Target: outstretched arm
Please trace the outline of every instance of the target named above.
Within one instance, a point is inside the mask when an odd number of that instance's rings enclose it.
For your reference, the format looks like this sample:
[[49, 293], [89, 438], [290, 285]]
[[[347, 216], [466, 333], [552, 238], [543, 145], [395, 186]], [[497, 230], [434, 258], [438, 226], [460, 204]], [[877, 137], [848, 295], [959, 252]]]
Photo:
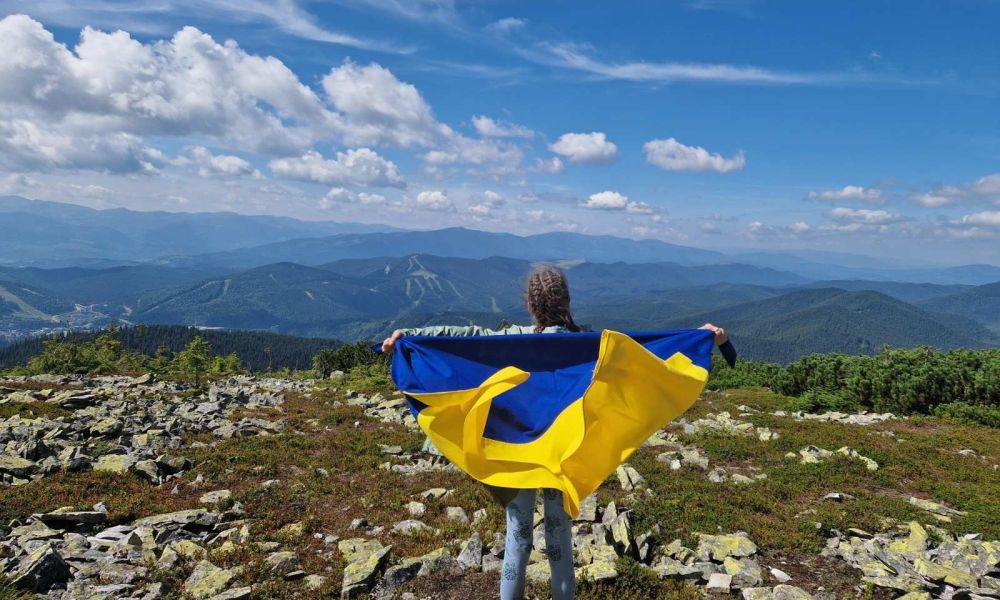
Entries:
[[713, 331], [715, 346], [718, 347], [727, 364], [731, 367], [735, 367], [737, 359], [737, 352], [729, 340], [727, 335], [724, 329], [713, 325], [708, 322], [700, 328]]
[[721, 346], [728, 341], [728, 337], [724, 329], [707, 322], [698, 329], [711, 330], [714, 334], [715, 346]]
[[497, 333], [496, 331], [475, 325], [465, 326], [457, 326], [443, 325], [420, 328], [397, 329], [393, 334], [384, 340], [382, 344], [382, 353], [392, 353], [396, 343], [402, 336], [438, 336], [461, 337], [487, 335], [493, 335]]

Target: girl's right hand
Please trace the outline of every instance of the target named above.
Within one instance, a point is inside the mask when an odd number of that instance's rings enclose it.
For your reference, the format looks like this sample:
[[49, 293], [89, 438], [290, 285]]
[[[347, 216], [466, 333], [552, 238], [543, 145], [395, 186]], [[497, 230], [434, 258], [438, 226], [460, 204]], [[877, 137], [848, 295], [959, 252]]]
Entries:
[[391, 354], [394, 350], [396, 342], [403, 336], [402, 330], [395, 330], [393, 334], [385, 339], [382, 344], [382, 353], [387, 354]]

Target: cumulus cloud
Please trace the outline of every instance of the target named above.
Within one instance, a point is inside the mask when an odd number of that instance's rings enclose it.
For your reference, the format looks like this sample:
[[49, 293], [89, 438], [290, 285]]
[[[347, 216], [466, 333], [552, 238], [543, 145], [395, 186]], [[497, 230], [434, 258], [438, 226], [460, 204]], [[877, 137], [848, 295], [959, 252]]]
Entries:
[[746, 163], [744, 154], [741, 150], [731, 158], [726, 158], [718, 154], [714, 154], [701, 147], [687, 146], [672, 138], [665, 139], [655, 139], [648, 142], [643, 146], [647, 162], [670, 171], [712, 171], [723, 173], [742, 170]]
[[233, 43], [222, 45], [193, 27], [184, 27], [167, 41], [143, 44], [121, 31], [106, 33], [86, 27], [73, 51], [56, 41], [40, 23], [20, 14], [0, 19], [0, 101], [6, 122], [24, 120], [79, 139], [109, 135], [204, 135], [257, 150], [300, 147], [309, 142], [315, 131], [326, 131], [334, 118], [316, 95], [279, 61], [248, 54]]
[[388, 203], [388, 199], [382, 195], [369, 193], [358, 193], [339, 187], [332, 187], [324, 197], [320, 199], [318, 206], [325, 211], [334, 208], [339, 205], [351, 204], [366, 205], [383, 205]]
[[1000, 228], [1000, 211], [983, 211], [968, 215], [965, 215], [962, 219], [962, 223], [974, 226], [993, 228]]
[[982, 177], [974, 182], [956, 185], [942, 186], [923, 193], [916, 194], [913, 198], [917, 203], [930, 208], [936, 208], [963, 203], [991, 200], [1000, 207], [1000, 172]]
[[416, 206], [422, 209], [434, 211], [454, 211], [456, 206], [449, 200], [447, 194], [441, 191], [421, 191], [416, 198]]
[[596, 210], [619, 211], [624, 211], [629, 214], [638, 215], [656, 214], [656, 210], [651, 206], [643, 202], [632, 201], [626, 196], [615, 191], [604, 191], [590, 195], [587, 200], [579, 204], [583, 208]]
[[540, 173], [557, 174], [565, 172], [565, 166], [562, 160], [558, 156], [548, 159], [536, 158], [534, 165], [533, 170]]
[[499, 194], [491, 190], [486, 190], [477, 200], [468, 206], [466, 210], [475, 217], [480, 218], [492, 216], [495, 210], [507, 204], [506, 200]]
[[830, 219], [840, 222], [870, 225], [883, 225], [900, 221], [902, 217], [884, 210], [857, 209], [845, 207], [839, 207], [830, 210], [827, 214]]
[[326, 159], [318, 152], [308, 151], [298, 158], [288, 158], [272, 160], [269, 164], [270, 169], [276, 174], [292, 179], [339, 185], [355, 185], [405, 188], [405, 182], [396, 165], [369, 148], [360, 148], [337, 153], [334, 159]]
[[617, 156], [617, 146], [608, 140], [605, 134], [601, 132], [594, 132], [590, 133], [566, 133], [559, 137], [557, 141], [548, 147], [551, 151], [568, 159], [570, 163], [589, 164], [607, 164], [613, 162]]
[[526, 127], [511, 123], [500, 122], [485, 116], [475, 116], [472, 120], [474, 126], [479, 135], [485, 137], [508, 138], [530, 138], [535, 135], [534, 131]]
[[850, 201], [855, 200], [877, 203], [883, 201], [883, 196], [881, 190], [873, 188], [867, 188], [860, 186], [849, 185], [839, 189], [816, 192], [816, 191], [809, 192], [808, 197], [812, 199], [817, 199], [832, 202]]
[[628, 205], [629, 201], [627, 197], [615, 191], [605, 191], [593, 194], [580, 206], [586, 208], [604, 210], [624, 210]]
[[[144, 144], [144, 137], [213, 140], [217, 146], [280, 156], [312, 149], [317, 142], [334, 141], [352, 146], [420, 147], [452, 153], [456, 161], [480, 164], [498, 162], [508, 169], [522, 161], [522, 151], [485, 140], [470, 140], [435, 119], [430, 106], [414, 85], [399, 80], [391, 71], [377, 64], [360, 65], [348, 60], [321, 78], [322, 96], [299, 80], [298, 76], [277, 58], [250, 54], [231, 41], [221, 44], [194, 27], [185, 27], [166, 40], [142, 43], [123, 31], [108, 33], [86, 27], [72, 50], [59, 43], [39, 22], [21, 14], [0, 19], [0, 166], [14, 170], [47, 168], [90, 169], [118, 172], [153, 171], [157, 166], [155, 151]], [[524, 134], [520, 130], [501, 127], [500, 133]]]
[[208, 177], [214, 175], [243, 176], [261, 177], [260, 173], [247, 161], [239, 157], [230, 155], [214, 155], [206, 147], [198, 146], [190, 149], [190, 155], [197, 166], [199, 175], [203, 177]]
[[401, 81], [389, 70], [377, 64], [362, 66], [348, 60], [339, 67], [334, 68], [322, 79], [322, 86], [329, 100], [345, 118], [340, 125], [341, 131], [348, 143], [368, 145], [387, 145], [403, 147], [418, 146], [430, 146], [451, 130], [436, 120], [430, 107], [415, 86]]
[[61, 131], [50, 124], [15, 118], [8, 120], [0, 120], [0, 165], [9, 168], [19, 168], [40, 170], [51, 169], [80, 169], [119, 173], [141, 172], [154, 173], [161, 162], [162, 154], [144, 145], [140, 137], [126, 133], [89, 134], [75, 135], [69, 131]]
[[519, 172], [524, 158], [523, 151], [515, 146], [492, 140], [478, 140], [455, 134], [450, 134], [440, 149], [430, 151], [421, 156], [430, 173], [436, 173], [444, 166], [463, 164], [481, 167], [473, 173], [484, 176], [510, 175]]

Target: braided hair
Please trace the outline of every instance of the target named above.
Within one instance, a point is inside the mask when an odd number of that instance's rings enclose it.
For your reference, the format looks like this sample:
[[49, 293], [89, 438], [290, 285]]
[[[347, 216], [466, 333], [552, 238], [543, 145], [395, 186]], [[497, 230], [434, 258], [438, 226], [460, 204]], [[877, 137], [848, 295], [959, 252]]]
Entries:
[[566, 278], [562, 271], [552, 266], [540, 266], [531, 272], [528, 279], [526, 299], [527, 308], [534, 321], [536, 334], [548, 327], [560, 326], [577, 333], [582, 330], [573, 320], [570, 310], [570, 296]]

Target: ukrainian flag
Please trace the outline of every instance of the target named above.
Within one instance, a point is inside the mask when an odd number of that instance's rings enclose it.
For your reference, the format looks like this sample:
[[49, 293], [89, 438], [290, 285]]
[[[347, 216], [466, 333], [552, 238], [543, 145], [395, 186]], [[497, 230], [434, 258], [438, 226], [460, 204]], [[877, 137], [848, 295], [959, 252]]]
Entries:
[[653, 433], [686, 411], [700, 394], [707, 380], [714, 333], [701, 329], [652, 332], [616, 332], [470, 337], [404, 337], [398, 341], [392, 363], [392, 379], [406, 395], [418, 423], [444, 456], [477, 480], [493, 486], [524, 489], [551, 488], [563, 491], [565, 510], [577, 517], [581, 500], [590, 494]]

